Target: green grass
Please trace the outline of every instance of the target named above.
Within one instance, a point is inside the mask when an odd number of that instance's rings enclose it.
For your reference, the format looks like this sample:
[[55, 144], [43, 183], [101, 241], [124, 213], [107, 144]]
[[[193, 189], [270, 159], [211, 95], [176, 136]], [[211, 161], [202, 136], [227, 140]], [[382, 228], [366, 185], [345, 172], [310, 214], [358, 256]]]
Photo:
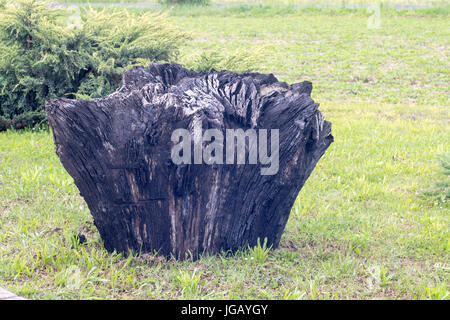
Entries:
[[265, 16], [243, 16], [241, 12], [231, 16], [192, 16], [178, 15], [171, 18], [174, 24], [193, 33], [195, 39], [187, 44], [181, 62], [188, 62], [204, 50], [215, 50], [224, 54], [235, 54], [244, 49], [257, 55], [260, 63], [254, 66], [260, 72], [273, 73], [282, 81], [293, 82], [308, 80], [312, 81], [314, 86], [313, 96], [320, 101], [337, 101], [357, 102], [368, 101], [382, 103], [389, 103], [450, 105], [448, 83], [450, 31], [448, 24], [448, 16], [423, 16], [419, 17], [395, 15], [389, 16], [381, 16], [381, 29], [367, 29], [367, 16], [364, 12], [331, 14], [320, 12], [302, 12], [292, 14]]
[[[263, 247], [239, 252], [234, 256], [207, 256], [197, 261], [170, 261], [151, 255], [125, 257], [105, 251], [85, 204], [55, 154], [51, 135], [47, 132], [8, 132], [0, 135], [0, 284], [28, 298], [65, 299], [119, 298], [123, 299], [170, 298], [219, 298], [326, 299], [330, 298], [361, 299], [384, 298], [406, 299], [445, 298], [449, 289], [449, 206], [420, 196], [420, 192], [433, 184], [439, 171], [437, 155], [448, 149], [450, 138], [448, 111], [438, 106], [427, 106], [426, 111], [421, 106], [332, 103], [324, 102], [321, 108], [326, 118], [333, 122], [333, 133], [336, 139], [307, 182], [294, 206], [279, 249], [268, 251]], [[87, 244], [74, 246], [72, 237], [80, 231], [88, 237]]]
[[[319, 5], [329, 5], [342, 6], [348, 4], [371, 4], [375, 2], [371, 0], [314, 0], [316, 1], [308, 0], [211, 0], [211, 4], [229, 4], [240, 5], [244, 4], [251, 5], [310, 5], [314, 4]], [[384, 5], [397, 4], [422, 5], [420, 4], [443, 5], [448, 3], [443, 0], [424, 1], [422, 0], [382, 0], [377, 2]], [[113, 4], [122, 3], [143, 3], [145, 2], [158, 3], [158, 0], [147, 1], [145, 0], [60, 0], [60, 2], [77, 3], [115, 3]]]
[[[219, 299], [387, 299], [447, 299], [450, 283], [450, 204], [424, 195], [424, 191], [434, 186], [441, 178], [439, 159], [450, 147], [450, 116], [448, 94], [448, 15], [417, 12], [408, 14], [385, 11], [380, 29], [366, 29], [367, 14], [363, 11], [302, 10], [275, 14], [271, 11], [249, 13], [244, 10], [205, 12], [188, 9], [169, 12], [171, 22], [192, 34], [194, 38], [182, 49], [180, 61], [188, 65], [205, 51], [214, 50], [225, 55], [247, 50], [259, 58], [255, 70], [272, 72], [283, 81], [312, 80], [314, 85], [313, 98], [320, 103], [324, 117], [332, 122], [335, 141], [320, 161], [302, 190], [294, 206], [279, 248], [268, 251], [262, 238], [259, 247], [243, 250], [233, 255], [206, 256], [196, 262], [168, 260], [149, 254], [125, 257], [105, 251], [85, 203], [55, 154], [52, 138], [48, 131], [5, 132], [0, 134], [0, 286], [31, 299]], [[88, 243], [80, 245], [73, 238], [79, 232], [87, 235]]]
[[[177, 61], [188, 67], [194, 67], [204, 52], [220, 52], [220, 61], [228, 57], [245, 55], [258, 62], [253, 64], [253, 70], [268, 73], [274, 73], [279, 79], [290, 83], [305, 80], [313, 81], [314, 97], [321, 101], [336, 101], [386, 103], [450, 105], [448, 80], [450, 37], [450, 29], [447, 22], [450, 14], [450, 6], [428, 9], [395, 11], [391, 9], [382, 9], [380, 29], [368, 29], [368, 20], [371, 14], [365, 10], [332, 8], [295, 8], [291, 6], [269, 6], [201, 7], [189, 6], [164, 9], [170, 14], [169, 21], [183, 30], [192, 33], [193, 41], [187, 41]], [[130, 12], [143, 9], [130, 8]]]

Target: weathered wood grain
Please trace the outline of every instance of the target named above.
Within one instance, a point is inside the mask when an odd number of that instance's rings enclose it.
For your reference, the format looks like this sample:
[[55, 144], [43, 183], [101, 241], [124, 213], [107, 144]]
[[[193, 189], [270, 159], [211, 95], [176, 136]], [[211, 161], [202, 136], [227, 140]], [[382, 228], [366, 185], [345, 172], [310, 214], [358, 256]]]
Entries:
[[[73, 100], [62, 98], [49, 101], [46, 106], [49, 124], [52, 129], [57, 153], [88, 205], [106, 248], [111, 251], [126, 252], [130, 250], [147, 252], [158, 251], [162, 254], [183, 258], [188, 254], [196, 256], [206, 251], [214, 253], [255, 245], [258, 238], [267, 238], [269, 246], [277, 247], [296, 197], [318, 161], [332, 142], [331, 124], [323, 119], [317, 104], [310, 97], [312, 86], [309, 81], [290, 85], [279, 81], [272, 75], [252, 73], [238, 75], [229, 71], [198, 73], [187, 70], [176, 64], [151, 64], [148, 68], [136, 67], [123, 75], [122, 87], [109, 96], [91, 101]], [[255, 129], [279, 129], [280, 142], [279, 153], [279, 172], [274, 175], [260, 175], [261, 165], [250, 164], [230, 165], [185, 164], [176, 166], [171, 159], [171, 133], [178, 128], [186, 128], [193, 134], [194, 124], [200, 122], [204, 130], [214, 128], [223, 131], [230, 128]]]

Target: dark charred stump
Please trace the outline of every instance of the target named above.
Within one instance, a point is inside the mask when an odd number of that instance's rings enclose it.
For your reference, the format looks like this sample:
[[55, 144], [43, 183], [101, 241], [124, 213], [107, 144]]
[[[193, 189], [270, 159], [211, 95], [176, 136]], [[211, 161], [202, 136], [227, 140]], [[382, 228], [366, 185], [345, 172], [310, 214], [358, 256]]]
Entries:
[[[45, 107], [52, 130], [57, 153], [87, 203], [107, 250], [146, 252], [158, 251], [162, 254], [183, 258], [189, 253], [195, 256], [204, 252], [216, 253], [255, 245], [258, 239], [267, 239], [269, 246], [277, 247], [296, 197], [318, 161], [332, 142], [331, 124], [323, 119], [317, 105], [310, 97], [312, 86], [309, 81], [290, 85], [279, 81], [272, 75], [249, 73], [239, 75], [228, 71], [199, 73], [187, 70], [176, 64], [150, 64], [148, 70], [143, 67], [135, 67], [123, 75], [122, 87], [109, 96], [91, 101], [73, 100], [62, 98], [49, 101]], [[214, 128], [223, 132], [227, 129], [279, 129], [279, 171], [273, 175], [261, 175], [262, 164], [238, 164], [174, 164], [170, 152], [175, 143], [171, 139], [172, 131], [182, 127], [193, 133], [195, 123], [201, 123], [202, 130]]]

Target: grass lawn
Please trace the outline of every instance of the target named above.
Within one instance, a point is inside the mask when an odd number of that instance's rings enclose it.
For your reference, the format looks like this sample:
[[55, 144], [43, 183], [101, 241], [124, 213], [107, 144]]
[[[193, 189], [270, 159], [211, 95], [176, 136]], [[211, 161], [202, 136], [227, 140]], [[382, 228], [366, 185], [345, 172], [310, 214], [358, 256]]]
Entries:
[[[381, 29], [367, 29], [367, 13], [363, 10], [299, 10], [263, 9], [254, 11], [219, 9], [172, 10], [168, 19], [193, 35], [181, 52], [180, 61], [188, 65], [203, 51], [216, 51], [224, 54], [247, 50], [258, 57], [257, 71], [272, 72], [282, 81], [312, 80], [314, 86], [313, 95], [326, 119], [332, 122], [335, 141], [323, 157], [300, 193], [294, 206], [279, 248], [268, 252], [259, 249], [242, 251], [232, 256], [206, 256], [196, 262], [168, 260], [149, 254], [125, 257], [105, 251], [86, 205], [56, 156], [51, 135], [48, 131], [9, 131], [0, 134], [0, 286], [31, 299], [175, 299], [182, 298], [205, 299], [256, 299], [449, 299], [450, 275], [450, 205], [422, 195], [439, 179], [438, 157], [450, 149], [449, 66], [448, 57], [449, 39], [448, 15], [421, 11], [409, 14], [382, 11]], [[79, 232], [86, 234], [88, 243], [78, 245], [72, 236]]]

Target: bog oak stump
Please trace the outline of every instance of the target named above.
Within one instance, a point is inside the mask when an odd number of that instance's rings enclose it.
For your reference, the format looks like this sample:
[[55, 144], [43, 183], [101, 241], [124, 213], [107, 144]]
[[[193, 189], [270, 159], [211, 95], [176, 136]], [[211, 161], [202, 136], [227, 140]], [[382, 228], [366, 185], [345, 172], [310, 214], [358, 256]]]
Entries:
[[[123, 75], [121, 88], [110, 95], [90, 101], [61, 98], [47, 101], [46, 111], [56, 147], [56, 153], [86, 201], [107, 250], [127, 253], [130, 249], [136, 252], [158, 252], [163, 255], [184, 258], [189, 254], [195, 257], [204, 252], [217, 253], [256, 245], [258, 238], [267, 240], [268, 246], [277, 247], [296, 197], [318, 161], [332, 142], [331, 124], [323, 119], [317, 104], [310, 97], [312, 84], [307, 81], [290, 85], [279, 81], [271, 74], [246, 73], [238, 74], [228, 71], [200, 73], [184, 69], [180, 65], [151, 63], [147, 69], [142, 66], [134, 67]], [[224, 133], [226, 129], [277, 129], [279, 133], [279, 168], [276, 174], [261, 175], [262, 163], [226, 164], [189, 163], [175, 164], [172, 160], [171, 151], [175, 144], [171, 137], [175, 129], [184, 128], [193, 134], [196, 122], [203, 130], [215, 128]]]

